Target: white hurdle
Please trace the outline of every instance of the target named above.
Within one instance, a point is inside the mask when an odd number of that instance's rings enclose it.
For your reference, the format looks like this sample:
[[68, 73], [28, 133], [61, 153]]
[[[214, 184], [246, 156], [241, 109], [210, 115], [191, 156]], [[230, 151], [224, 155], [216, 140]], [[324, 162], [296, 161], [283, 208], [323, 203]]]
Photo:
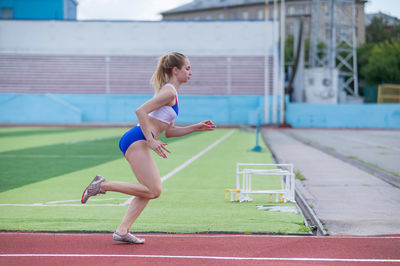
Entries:
[[[295, 180], [295, 176], [293, 172], [293, 164], [258, 164], [238, 163], [236, 166], [236, 189], [226, 189], [226, 194], [225, 198], [229, 199], [228, 195], [230, 192], [230, 201], [237, 201], [241, 202], [246, 201], [252, 201], [251, 194], [264, 194], [269, 195], [269, 200], [271, 203], [273, 199], [273, 195], [275, 195], [275, 202], [295, 202], [295, 192], [294, 188]], [[281, 185], [279, 189], [270, 190], [272, 189], [254, 190], [252, 188], [252, 176], [280, 176]]]

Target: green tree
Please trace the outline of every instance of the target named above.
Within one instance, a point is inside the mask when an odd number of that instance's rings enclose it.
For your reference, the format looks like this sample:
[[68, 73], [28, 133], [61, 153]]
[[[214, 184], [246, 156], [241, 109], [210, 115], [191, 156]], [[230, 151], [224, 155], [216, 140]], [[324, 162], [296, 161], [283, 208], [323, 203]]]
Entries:
[[[387, 40], [377, 44], [374, 44], [368, 56], [364, 55], [358, 60], [363, 60], [368, 62], [361, 69], [361, 74], [366, 80], [370, 84], [375, 84], [385, 82], [400, 82], [400, 42], [396, 40], [392, 39], [391, 41], [387, 41]], [[367, 50], [368, 47], [364, 48]]]
[[285, 42], [285, 62], [292, 62], [294, 59], [294, 36], [292, 35], [290, 35], [286, 37]]
[[395, 40], [400, 40], [400, 22], [396, 25], [389, 25], [388, 21], [385, 19], [381, 17], [374, 17], [368, 27], [366, 27], [366, 40], [367, 42], [378, 43], [386, 40], [397, 39]]
[[367, 42], [357, 48], [357, 63], [359, 82], [361, 86], [367, 85], [365, 82], [371, 85], [383, 82], [392, 82], [400, 80], [399, 74], [400, 70], [398, 53], [398, 49], [400, 41], [400, 22], [396, 25], [389, 25], [388, 21], [381, 17], [374, 17], [370, 24], [366, 29], [366, 40]]
[[371, 54], [372, 48], [374, 47], [374, 43], [369, 43], [367, 42], [357, 48], [357, 60], [358, 78], [360, 81], [365, 79], [366, 78], [362, 75], [363, 71], [363, 68], [368, 65], [368, 61]]

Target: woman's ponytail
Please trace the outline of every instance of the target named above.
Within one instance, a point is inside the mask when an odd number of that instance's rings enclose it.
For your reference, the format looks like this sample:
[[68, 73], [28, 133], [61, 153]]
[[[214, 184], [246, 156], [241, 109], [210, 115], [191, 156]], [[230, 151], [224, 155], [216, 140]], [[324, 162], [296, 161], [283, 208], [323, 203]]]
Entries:
[[150, 81], [151, 85], [154, 87], [156, 95], [160, 90], [168, 81], [169, 80], [172, 73], [172, 70], [175, 66], [179, 69], [181, 69], [185, 62], [185, 58], [187, 57], [182, 54], [175, 52], [168, 54], [161, 57], [159, 59], [156, 71], [153, 74]]

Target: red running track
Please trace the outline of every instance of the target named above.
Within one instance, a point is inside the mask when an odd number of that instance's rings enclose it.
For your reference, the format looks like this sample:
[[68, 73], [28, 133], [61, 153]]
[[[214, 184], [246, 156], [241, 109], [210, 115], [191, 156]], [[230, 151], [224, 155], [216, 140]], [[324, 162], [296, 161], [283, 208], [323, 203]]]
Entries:
[[210, 234], [186, 235], [164, 234], [138, 234], [138, 237], [146, 237], [146, 244], [140, 245], [115, 244], [111, 238], [112, 234], [94, 233], [90, 234], [78, 233], [26, 233], [2, 232], [0, 236], [0, 265], [132, 265], [136, 264], [141, 265], [400, 265], [400, 235], [363, 237], [351, 236], [329, 236], [325, 237], [305, 236], [242, 235]]

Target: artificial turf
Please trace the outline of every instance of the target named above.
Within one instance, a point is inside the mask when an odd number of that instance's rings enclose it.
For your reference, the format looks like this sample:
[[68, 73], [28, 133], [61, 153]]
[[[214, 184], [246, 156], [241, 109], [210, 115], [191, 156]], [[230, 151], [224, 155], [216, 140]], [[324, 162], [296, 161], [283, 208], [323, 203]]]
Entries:
[[[123, 204], [130, 196], [111, 192], [91, 198], [86, 205], [80, 205], [80, 198], [82, 191], [96, 174], [101, 174], [109, 180], [136, 182], [128, 164], [122, 156], [118, 148], [118, 140], [126, 129], [118, 128], [84, 129], [42, 128], [0, 128], [0, 205], [0, 230], [63, 231], [114, 231], [128, 207]], [[250, 151], [255, 143], [255, 133], [234, 129], [219, 129], [212, 132], [197, 133], [180, 138], [164, 139], [172, 152], [167, 159], [154, 156], [161, 176], [164, 176], [233, 130], [233, 134], [164, 182], [162, 197], [151, 201], [134, 225], [132, 229], [139, 232], [195, 233], [206, 232], [271, 233], [297, 234], [308, 233], [308, 228], [304, 226], [304, 219], [300, 214], [259, 210], [255, 206], [269, 204], [265, 197], [255, 197], [253, 202], [231, 202], [225, 199], [225, 188], [235, 188], [236, 163], [272, 163], [272, 155], [262, 142], [263, 151], [259, 152]], [[277, 186], [277, 179], [259, 182], [259, 186]], [[293, 203], [283, 203], [292, 207]], [[9, 206], [3, 204], [22, 204]]]

